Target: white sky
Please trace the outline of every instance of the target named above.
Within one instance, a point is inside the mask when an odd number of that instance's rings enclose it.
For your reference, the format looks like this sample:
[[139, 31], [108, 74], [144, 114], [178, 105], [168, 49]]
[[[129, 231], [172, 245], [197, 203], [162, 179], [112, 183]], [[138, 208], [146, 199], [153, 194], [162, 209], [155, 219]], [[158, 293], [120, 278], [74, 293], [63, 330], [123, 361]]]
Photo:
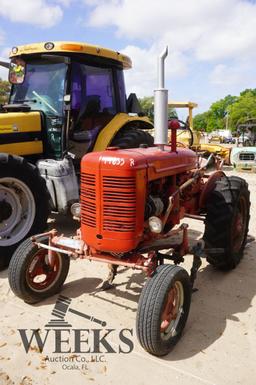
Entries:
[[[201, 111], [207, 109], [212, 102], [228, 94], [237, 94], [245, 88], [254, 88], [256, 71], [254, 62], [256, 54], [256, 5], [254, 1], [244, 0], [107, 0], [11, 0], [0, 0], [0, 56], [7, 56], [8, 47], [33, 41], [58, 40], [78, 40], [106, 46], [127, 53], [133, 60], [134, 68], [126, 73], [128, 91], [135, 92], [141, 97], [151, 95], [156, 85], [156, 58], [165, 46], [169, 46], [169, 54], [166, 64], [166, 85], [170, 92], [170, 98], [178, 100], [190, 100], [198, 102]], [[4, 71], [0, 69], [0, 77]]]

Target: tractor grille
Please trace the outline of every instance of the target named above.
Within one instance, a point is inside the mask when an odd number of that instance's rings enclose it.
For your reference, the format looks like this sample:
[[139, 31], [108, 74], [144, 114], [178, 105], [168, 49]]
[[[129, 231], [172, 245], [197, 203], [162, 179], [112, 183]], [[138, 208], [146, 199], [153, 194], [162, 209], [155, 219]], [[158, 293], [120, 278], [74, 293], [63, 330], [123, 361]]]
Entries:
[[244, 161], [254, 161], [255, 159], [255, 154], [253, 153], [240, 153], [239, 156], [239, 160]]
[[136, 221], [136, 181], [135, 177], [121, 177], [103, 176], [103, 194], [102, 198], [103, 202], [103, 230], [107, 231], [124, 232], [131, 232], [135, 231]]
[[86, 225], [90, 227], [96, 227], [96, 179], [94, 174], [84, 173], [81, 176], [81, 217], [82, 224]]

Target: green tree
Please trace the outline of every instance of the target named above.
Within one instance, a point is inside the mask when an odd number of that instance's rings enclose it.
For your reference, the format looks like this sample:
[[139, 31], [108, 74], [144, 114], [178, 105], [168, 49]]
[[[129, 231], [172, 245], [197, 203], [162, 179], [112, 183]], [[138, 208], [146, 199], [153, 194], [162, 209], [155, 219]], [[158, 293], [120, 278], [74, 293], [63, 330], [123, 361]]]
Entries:
[[7, 81], [5, 81], [0, 78], [0, 104], [6, 103], [8, 100], [9, 95], [10, 91], [10, 87], [11, 87], [9, 82]]
[[210, 108], [210, 112], [208, 118], [207, 127], [207, 131], [211, 131], [215, 130], [224, 129], [226, 126], [227, 113], [229, 112], [230, 106], [234, 104], [238, 99], [238, 97], [237, 96], [227, 95], [226, 97], [217, 101], [212, 104]]
[[[141, 107], [144, 113], [152, 120], [154, 119], [154, 98], [153, 96], [151, 97], [144, 97], [140, 99], [139, 100]], [[176, 118], [178, 117], [175, 109], [170, 107], [168, 107], [168, 119], [172, 118]]]
[[241, 92], [239, 96], [228, 95], [224, 98], [217, 101], [213, 103], [208, 111], [201, 114], [197, 114], [194, 118], [194, 128], [197, 130], [205, 130], [208, 132], [215, 130], [224, 129], [227, 127], [233, 131], [236, 130], [238, 124], [245, 122], [248, 119], [252, 118], [256, 119], [256, 88], [252, 89], [246, 89]]
[[256, 98], [256, 89], [255, 88], [253, 89], [246, 89], [240, 93], [240, 96], [243, 96], [248, 93], [253, 94]]
[[230, 126], [232, 130], [236, 129], [238, 124], [243, 123], [248, 119], [252, 118], [256, 118], [256, 94], [255, 90], [246, 90], [239, 95], [241, 95], [236, 102], [230, 107], [229, 108], [229, 116]]
[[193, 120], [193, 128], [198, 131], [207, 131], [207, 127], [209, 118], [210, 116], [210, 112], [208, 111], [203, 113], [195, 115], [194, 119]]
[[144, 113], [151, 119], [153, 119], [154, 113], [154, 104], [153, 106], [154, 101], [154, 97], [152, 96], [153, 97], [149, 96], [151, 97], [144, 97], [140, 99], [139, 100], [141, 107]]

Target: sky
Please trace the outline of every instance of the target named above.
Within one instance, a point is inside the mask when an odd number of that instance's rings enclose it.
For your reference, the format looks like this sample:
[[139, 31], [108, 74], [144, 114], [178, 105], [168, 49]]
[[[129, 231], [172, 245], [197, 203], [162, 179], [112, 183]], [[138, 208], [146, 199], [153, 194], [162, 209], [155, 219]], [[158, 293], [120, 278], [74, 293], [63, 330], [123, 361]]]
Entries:
[[[256, 0], [85, 0], [11, 0], [0, 0], [0, 60], [8, 58], [8, 53], [13, 46], [35, 42], [63, 40], [85, 42], [113, 49], [124, 53], [132, 58], [133, 68], [125, 72], [127, 94], [134, 92], [140, 97], [153, 95], [153, 91], [157, 86], [157, 57], [168, 44], [169, 53], [166, 63], [166, 87], [169, 91], [169, 100], [198, 102], [197, 112], [206, 111], [213, 102], [229, 94], [237, 95], [246, 88], [255, 88], [256, 72]], [[7, 71], [0, 67], [0, 77], [7, 78]]]

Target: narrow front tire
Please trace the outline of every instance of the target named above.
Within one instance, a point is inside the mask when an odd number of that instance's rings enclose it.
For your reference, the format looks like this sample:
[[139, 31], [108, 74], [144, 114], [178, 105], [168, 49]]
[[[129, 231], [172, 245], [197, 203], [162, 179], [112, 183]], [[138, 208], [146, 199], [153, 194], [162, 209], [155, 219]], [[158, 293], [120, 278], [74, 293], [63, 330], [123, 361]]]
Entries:
[[[53, 264], [49, 264], [48, 250], [44, 248], [39, 248], [29, 239], [28, 239], [22, 243], [15, 252], [11, 260], [8, 273], [9, 283], [14, 294], [28, 303], [36, 303], [59, 292], [67, 276], [69, 269], [70, 259], [67, 255], [54, 252], [53, 255]], [[41, 243], [47, 243], [48, 238], [45, 237], [40, 240]]]
[[158, 267], [153, 277], [149, 278], [142, 291], [139, 302], [136, 322], [137, 336], [140, 343], [143, 348], [150, 353], [157, 356], [162, 356], [168, 354], [179, 340], [181, 336], [187, 320], [189, 312], [191, 300], [191, 285], [188, 273], [182, 268], [178, 266], [165, 264]]

